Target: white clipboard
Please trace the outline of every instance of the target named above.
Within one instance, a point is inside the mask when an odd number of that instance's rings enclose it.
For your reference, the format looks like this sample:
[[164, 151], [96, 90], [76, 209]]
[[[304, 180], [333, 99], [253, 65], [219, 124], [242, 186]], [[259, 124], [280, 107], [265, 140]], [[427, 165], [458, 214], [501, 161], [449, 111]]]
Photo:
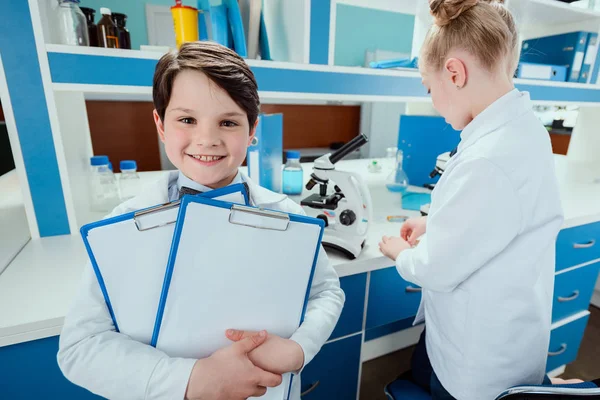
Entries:
[[[150, 345], [155, 323], [157, 311], [180, 204], [179, 200], [170, 203], [106, 219], [86, 225], [81, 228], [81, 234], [101, 290], [117, 331], [127, 335], [135, 340]], [[198, 195], [212, 198], [216, 198], [240, 204], [248, 204], [248, 188], [245, 183], [232, 185]]]
[[[264, 329], [281, 337], [290, 338], [301, 323], [305, 312], [324, 227], [324, 221], [315, 218], [264, 210], [196, 197], [182, 200], [176, 226], [152, 342], [157, 348], [174, 357], [203, 358], [232, 343], [224, 336], [228, 328], [257, 331]], [[288, 396], [291, 385], [291, 374], [285, 374], [282, 386], [269, 389], [261, 399], [281, 400]]]

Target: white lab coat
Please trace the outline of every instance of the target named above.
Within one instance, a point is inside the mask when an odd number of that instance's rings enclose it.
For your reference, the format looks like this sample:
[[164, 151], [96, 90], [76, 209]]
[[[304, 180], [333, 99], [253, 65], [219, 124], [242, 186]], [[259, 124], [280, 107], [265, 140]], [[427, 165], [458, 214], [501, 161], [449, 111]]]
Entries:
[[[175, 399], [180, 400], [184, 398], [189, 377], [195, 360], [169, 357], [162, 352], [150, 346], [134, 341], [125, 335], [116, 332], [90, 263], [85, 268], [80, 290], [65, 320], [60, 340], [58, 363], [65, 376], [72, 382], [108, 399]], [[304, 352], [306, 365], [312, 360], [333, 331], [341, 312], [345, 298], [339, 283], [339, 279], [326, 254], [321, 247], [315, 271], [304, 321], [291, 338], [300, 344]], [[116, 215], [168, 202], [168, 185], [177, 178], [177, 172], [171, 172], [149, 187], [140, 195], [118, 206], [110, 215]], [[274, 193], [255, 184], [248, 177], [243, 176], [249, 187], [251, 204], [266, 208], [299, 214], [304, 214], [302, 208], [284, 195]], [[291, 393], [291, 399], [300, 400], [300, 379], [296, 375]]]
[[426, 347], [432, 366], [444, 388], [458, 400], [493, 400], [499, 393], [511, 386], [521, 384], [539, 384], [543, 379], [549, 342], [555, 265], [555, 240], [563, 219], [549, 135], [533, 112], [529, 94], [515, 89], [496, 101], [474, 119], [462, 132], [458, 151], [448, 162], [444, 173], [433, 192], [426, 233], [417, 247], [401, 253], [396, 261], [397, 269], [403, 278], [423, 287], [422, 300], [415, 323], [426, 320]]

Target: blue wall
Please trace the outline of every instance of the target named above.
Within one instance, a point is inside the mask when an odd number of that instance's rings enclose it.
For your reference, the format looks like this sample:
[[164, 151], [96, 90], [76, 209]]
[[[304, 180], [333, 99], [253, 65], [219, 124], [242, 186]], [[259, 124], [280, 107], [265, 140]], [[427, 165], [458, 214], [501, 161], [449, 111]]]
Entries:
[[339, 4], [336, 9], [335, 43], [334, 64], [346, 66], [364, 66], [366, 51], [377, 49], [411, 54], [412, 41], [414, 26], [414, 16], [410, 15]]

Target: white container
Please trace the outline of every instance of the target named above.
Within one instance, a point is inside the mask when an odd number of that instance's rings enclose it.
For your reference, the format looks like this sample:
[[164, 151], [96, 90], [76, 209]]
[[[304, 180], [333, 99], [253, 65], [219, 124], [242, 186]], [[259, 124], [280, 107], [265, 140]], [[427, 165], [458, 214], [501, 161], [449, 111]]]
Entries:
[[117, 181], [109, 166], [109, 161], [107, 156], [93, 156], [90, 161], [91, 165], [91, 176], [90, 183], [91, 187], [90, 194], [91, 197], [90, 202], [92, 210], [100, 212], [109, 212], [120, 203]]
[[141, 189], [141, 181], [138, 173], [137, 172], [137, 166], [136, 161], [132, 160], [124, 160], [120, 162], [120, 166], [121, 174], [119, 180], [119, 185], [121, 201], [125, 201], [138, 195]]
[[89, 41], [88, 30], [85, 16], [78, 5], [80, 1], [78, 0], [59, 0], [59, 6], [57, 10], [57, 17], [56, 19], [58, 26], [57, 25], [58, 38], [61, 44], [83, 46], [89, 46]]

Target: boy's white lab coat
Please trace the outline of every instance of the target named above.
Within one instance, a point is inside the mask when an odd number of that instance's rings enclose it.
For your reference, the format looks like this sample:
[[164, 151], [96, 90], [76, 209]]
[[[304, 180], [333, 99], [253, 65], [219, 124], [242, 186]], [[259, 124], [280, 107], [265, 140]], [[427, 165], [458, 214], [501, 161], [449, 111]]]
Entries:
[[434, 370], [445, 389], [459, 400], [492, 400], [502, 391], [515, 384], [541, 384], [544, 374], [549, 343], [555, 264], [555, 240], [563, 219], [549, 135], [533, 112], [528, 93], [522, 93], [515, 89], [499, 99], [480, 114], [463, 130], [457, 153], [451, 159], [433, 193], [426, 233], [416, 248], [401, 253], [396, 261], [398, 271], [402, 277], [423, 287], [422, 300], [416, 322], [426, 320], [426, 347]]
[[[116, 332], [92, 268], [88, 263], [85, 269], [81, 287], [72, 307], [65, 319], [60, 341], [58, 362], [63, 373], [70, 381], [106, 398], [113, 399], [183, 399], [195, 360], [169, 357], [155, 348], [132, 340], [125, 335]], [[345, 298], [340, 286], [338, 276], [321, 248], [313, 280], [304, 322], [291, 338], [301, 345], [305, 356], [305, 365], [311, 361], [331, 334], [339, 317]], [[178, 172], [171, 172], [151, 186], [142, 194], [118, 206], [111, 215], [116, 215], [168, 202], [168, 185], [177, 178]], [[244, 176], [249, 187], [251, 203], [257, 206], [303, 215], [302, 208], [284, 195], [278, 194], [260, 187]], [[295, 377], [290, 399], [300, 400], [300, 378]]]

